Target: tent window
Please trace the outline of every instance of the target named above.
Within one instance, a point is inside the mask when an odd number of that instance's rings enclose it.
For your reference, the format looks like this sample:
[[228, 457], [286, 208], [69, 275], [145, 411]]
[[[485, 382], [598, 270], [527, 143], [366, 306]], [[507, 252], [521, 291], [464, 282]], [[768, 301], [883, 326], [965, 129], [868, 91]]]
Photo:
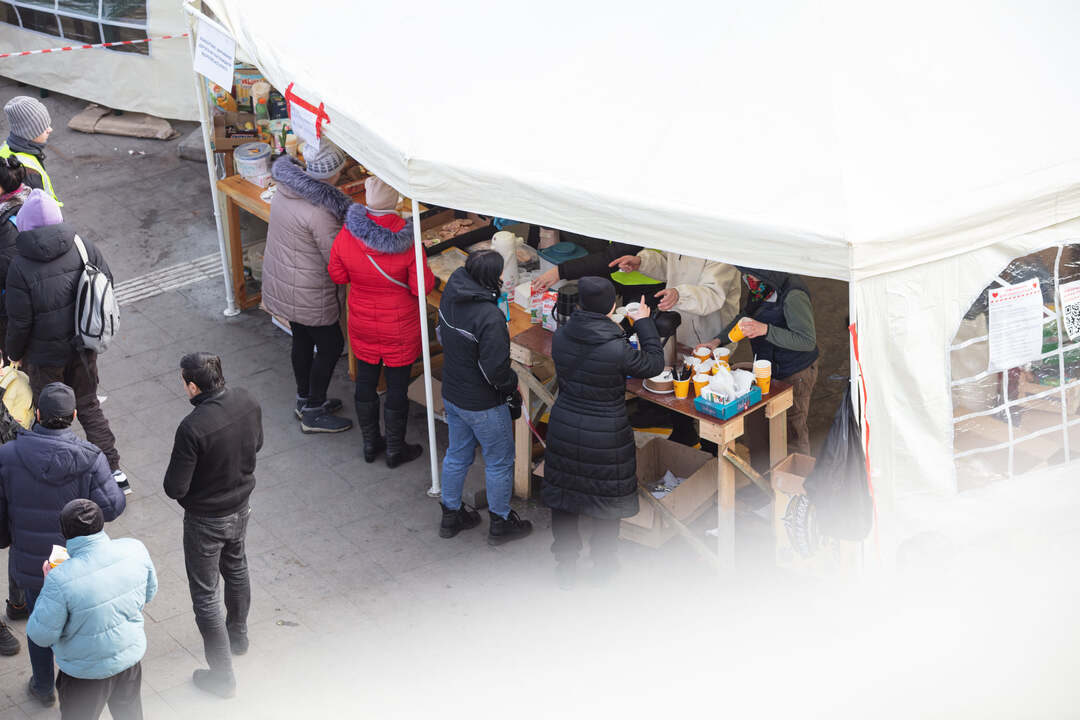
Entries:
[[[953, 451], [959, 489], [964, 490], [1080, 459], [1080, 336], [1070, 341], [1058, 299], [1059, 286], [1080, 279], [1080, 244], [1062, 244], [1015, 259], [981, 292], [962, 320], [950, 347], [950, 381], [953, 410]], [[1043, 306], [1042, 342], [1039, 356], [1024, 364], [1004, 371], [989, 371], [988, 312], [987, 296], [991, 288], [1037, 278], [1041, 281]]]
[[[0, 3], [0, 21], [30, 30], [58, 37], [73, 43], [94, 43], [129, 40], [142, 40], [148, 36], [146, 0], [10, 0]], [[109, 51], [149, 55], [150, 43], [109, 48]]]

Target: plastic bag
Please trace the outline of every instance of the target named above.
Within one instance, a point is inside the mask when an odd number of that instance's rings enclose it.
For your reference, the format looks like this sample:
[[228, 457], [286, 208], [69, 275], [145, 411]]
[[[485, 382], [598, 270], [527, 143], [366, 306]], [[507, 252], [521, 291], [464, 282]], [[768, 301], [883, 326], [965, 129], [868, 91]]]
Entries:
[[823, 535], [845, 540], [859, 541], [865, 538], [872, 527], [873, 511], [860, 432], [852, 406], [850, 385], [848, 386], [814, 469], [803, 485], [813, 509], [818, 531]]

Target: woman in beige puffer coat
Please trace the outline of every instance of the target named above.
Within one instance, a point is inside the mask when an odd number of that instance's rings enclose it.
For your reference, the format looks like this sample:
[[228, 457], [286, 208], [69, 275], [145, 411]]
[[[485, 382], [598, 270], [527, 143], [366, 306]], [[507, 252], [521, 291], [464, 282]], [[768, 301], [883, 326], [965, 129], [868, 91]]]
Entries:
[[334, 186], [345, 164], [344, 153], [324, 139], [321, 149], [308, 155], [306, 171], [288, 157], [279, 158], [273, 165], [272, 175], [278, 187], [272, 201], [263, 270], [262, 304], [269, 313], [289, 321], [292, 332], [292, 363], [297, 386], [296, 413], [304, 433], [330, 433], [346, 431], [352, 427], [352, 421], [332, 414], [342, 407], [340, 399], [327, 399], [327, 390], [336, 364], [344, 349], [344, 340], [339, 323], [341, 300], [338, 288], [329, 277], [327, 269], [332, 245], [352, 201]]

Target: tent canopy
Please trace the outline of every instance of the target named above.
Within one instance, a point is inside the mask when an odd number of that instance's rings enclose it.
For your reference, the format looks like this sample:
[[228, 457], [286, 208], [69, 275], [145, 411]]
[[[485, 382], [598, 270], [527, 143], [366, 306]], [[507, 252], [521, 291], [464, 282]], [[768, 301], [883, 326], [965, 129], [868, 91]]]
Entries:
[[889, 271], [956, 254], [1007, 233], [1028, 232], [1080, 213], [1080, 95], [1071, 90], [1080, 50], [1070, 31], [1080, 25], [1080, 5], [1065, 1], [944, 4], [922, 0], [894, 7], [852, 2], [674, 3], [552, 2], [528, 5], [486, 2], [341, 3], [303, 13], [285, 0], [208, 0], [243, 49], [279, 88], [289, 84], [329, 109], [329, 136], [400, 190], [425, 201], [713, 258], [842, 279]]

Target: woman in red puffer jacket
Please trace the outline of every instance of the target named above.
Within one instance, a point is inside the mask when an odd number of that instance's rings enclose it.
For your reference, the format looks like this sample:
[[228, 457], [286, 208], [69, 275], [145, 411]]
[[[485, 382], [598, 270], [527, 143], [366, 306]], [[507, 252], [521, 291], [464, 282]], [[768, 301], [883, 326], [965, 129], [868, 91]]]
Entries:
[[[333, 242], [328, 269], [334, 283], [351, 285], [348, 297], [348, 324], [351, 347], [358, 361], [355, 394], [357, 416], [364, 440], [365, 462], [373, 462], [379, 452], [385, 449], [387, 465], [391, 468], [418, 458], [423, 448], [405, 442], [408, 412], [407, 392], [412, 364], [422, 352], [417, 280], [412, 223], [395, 214], [398, 192], [375, 176], [365, 182], [367, 206], [352, 205], [347, 212], [344, 226]], [[377, 387], [381, 368], [385, 369], [387, 388], [384, 411], [385, 439], [380, 432]], [[424, 258], [424, 296], [435, 287], [435, 279]]]

